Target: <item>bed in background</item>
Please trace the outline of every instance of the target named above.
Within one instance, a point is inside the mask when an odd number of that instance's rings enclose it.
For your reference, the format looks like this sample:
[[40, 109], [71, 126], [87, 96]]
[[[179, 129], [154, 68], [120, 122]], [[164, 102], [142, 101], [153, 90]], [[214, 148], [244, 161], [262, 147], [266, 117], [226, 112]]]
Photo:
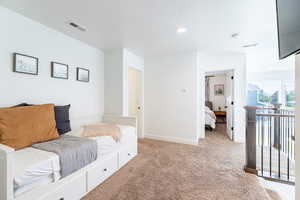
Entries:
[[214, 130], [216, 127], [216, 117], [213, 111], [212, 110], [213, 107], [212, 102], [208, 101], [206, 101], [205, 104], [205, 128], [209, 130]]

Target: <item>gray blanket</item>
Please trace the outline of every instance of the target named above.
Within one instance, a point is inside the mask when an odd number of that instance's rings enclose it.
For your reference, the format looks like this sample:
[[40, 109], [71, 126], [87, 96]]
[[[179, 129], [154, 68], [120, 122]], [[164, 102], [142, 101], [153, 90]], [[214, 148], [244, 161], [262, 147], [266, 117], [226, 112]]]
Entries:
[[97, 159], [97, 144], [95, 140], [65, 135], [63, 135], [58, 139], [42, 143], [34, 144], [32, 147], [42, 150], [51, 152], [55, 153], [59, 156], [60, 160], [61, 174], [62, 178], [67, 176], [80, 169], [84, 167]]

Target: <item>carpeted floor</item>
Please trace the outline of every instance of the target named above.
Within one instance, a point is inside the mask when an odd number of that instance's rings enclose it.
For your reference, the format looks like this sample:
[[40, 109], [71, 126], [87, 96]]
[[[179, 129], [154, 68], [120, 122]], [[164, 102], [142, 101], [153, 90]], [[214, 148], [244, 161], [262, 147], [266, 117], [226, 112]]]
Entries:
[[200, 141], [198, 146], [187, 145], [163, 142], [153, 140], [145, 139], [139, 141], [139, 155], [102, 184], [87, 195], [83, 200], [271, 200], [254, 175], [247, 174], [242, 170], [244, 162], [244, 145], [233, 143], [224, 135], [224, 127], [214, 132], [208, 132], [205, 140]]
[[281, 199], [280, 195], [276, 192], [272, 190], [268, 189], [266, 189], [266, 190], [268, 194], [272, 200], [281, 200]]

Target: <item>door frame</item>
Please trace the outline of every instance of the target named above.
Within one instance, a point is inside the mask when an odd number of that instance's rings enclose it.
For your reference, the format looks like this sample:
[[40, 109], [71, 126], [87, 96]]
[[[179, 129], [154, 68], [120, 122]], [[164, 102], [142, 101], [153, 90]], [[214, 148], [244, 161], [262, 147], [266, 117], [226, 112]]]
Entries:
[[[122, 91], [125, 91], [124, 96], [125, 101], [123, 103], [124, 110], [124, 114], [125, 116], [129, 116], [129, 105], [128, 107], [129, 102], [129, 98], [128, 94], [129, 94], [128, 76], [128, 72], [129, 68], [139, 71], [141, 76], [140, 78], [141, 90], [141, 100], [140, 105], [141, 109], [140, 110], [141, 114], [140, 123], [141, 124], [137, 123], [137, 132], [138, 138], [144, 138], [144, 97], [144, 70], [143, 66], [131, 65], [126, 65], [126, 67], [124, 69], [124, 90]], [[138, 131], [140, 130], [141, 132], [139, 133]]]
[[[229, 138], [233, 141], [235, 141], [235, 129], [234, 131], [235, 123], [235, 95], [236, 87], [234, 79], [233, 78], [232, 85], [231, 93], [232, 97], [232, 102], [234, 102], [234, 104], [232, 108], [232, 114], [231, 118], [233, 130], [232, 129], [230, 133], [228, 133], [227, 126], [226, 124], [226, 132]], [[225, 74], [229, 72], [232, 72], [232, 76], [235, 77], [235, 69], [233, 68], [229, 69], [219, 70], [205, 70], [203, 75], [204, 75], [203, 81], [204, 79], [204, 84], [202, 85], [205, 85], [205, 76], [207, 76], [207, 74], [212, 74], [210, 75], [217, 74]], [[227, 124], [228, 120], [226, 117], [226, 122]], [[206, 91], [206, 88], [204, 88], [204, 91]], [[226, 99], [225, 100], [226, 102]]]
[[[230, 132], [230, 133], [227, 132], [228, 135], [231, 140], [234, 141], [235, 139], [235, 131], [234, 129], [235, 125], [234, 121], [235, 123], [235, 81], [234, 83], [235, 71], [233, 70], [229, 70], [226, 72], [232, 73], [229, 75], [231, 75], [230, 79], [231, 79], [231, 103], [234, 103], [232, 104], [231, 123], [231, 127], [229, 127], [231, 131]], [[227, 130], [228, 132], [228, 128], [227, 126]], [[232, 76], [234, 78], [231, 78]], [[228, 118], [227, 121], [228, 123]], [[226, 78], [228, 78], [227, 76]]]

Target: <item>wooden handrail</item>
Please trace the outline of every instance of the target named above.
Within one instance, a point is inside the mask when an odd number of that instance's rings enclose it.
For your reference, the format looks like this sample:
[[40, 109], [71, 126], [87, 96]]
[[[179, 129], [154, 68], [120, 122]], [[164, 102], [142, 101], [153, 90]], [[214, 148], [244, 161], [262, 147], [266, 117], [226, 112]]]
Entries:
[[283, 114], [278, 114], [274, 113], [270, 114], [266, 113], [257, 113], [256, 116], [262, 116], [269, 117], [267, 116], [272, 117], [295, 117], [295, 115]]
[[276, 108], [264, 107], [250, 106], [245, 106], [244, 108], [247, 110], [276, 110]]

